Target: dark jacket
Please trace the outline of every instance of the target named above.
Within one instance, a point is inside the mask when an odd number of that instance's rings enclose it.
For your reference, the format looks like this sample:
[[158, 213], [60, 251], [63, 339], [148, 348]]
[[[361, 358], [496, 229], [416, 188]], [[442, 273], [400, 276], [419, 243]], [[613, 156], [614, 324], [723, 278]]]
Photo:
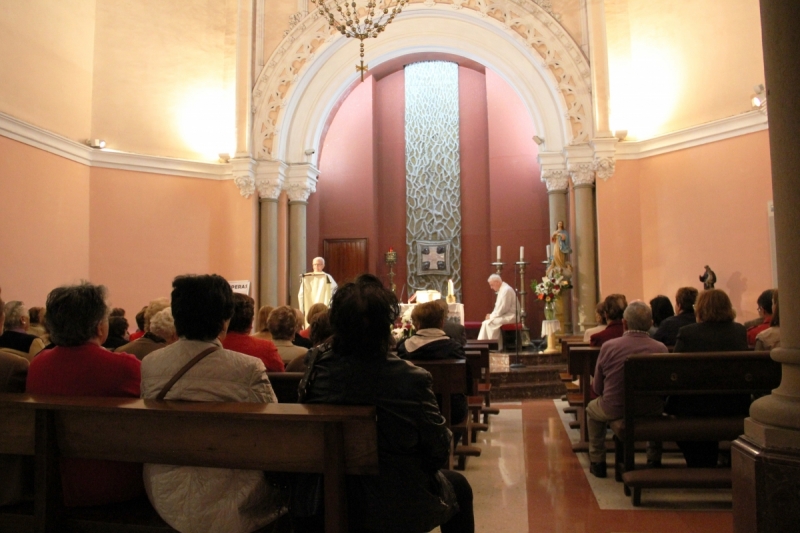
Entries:
[[[408, 352], [406, 348], [406, 343], [408, 339], [404, 339], [397, 347], [398, 356], [402, 359], [412, 361], [424, 361], [448, 359], [466, 359], [463, 346], [448, 336], [439, 340], [434, 341], [420, 347], [414, 351]], [[451, 399], [451, 424], [459, 424], [465, 420], [468, 413], [468, 403], [467, 396], [463, 394], [452, 394]], [[466, 366], [466, 389], [469, 394], [473, 394], [472, 387], [473, 381], [469, 366]], [[441, 408], [441, 399], [437, 394], [437, 402]]]
[[328, 345], [322, 345], [309, 356], [309, 366], [301, 384], [301, 403], [319, 403], [345, 405], [374, 405], [377, 409], [377, 430], [380, 474], [376, 476], [354, 476], [347, 479], [349, 514], [352, 527], [385, 532], [428, 531], [449, 519], [456, 510], [456, 499], [452, 487], [439, 470], [446, 464], [449, 456], [451, 436], [435, 400], [430, 374], [391, 354], [378, 354], [369, 359], [345, 356], [334, 352]]
[[680, 329], [684, 326], [696, 323], [695, 315], [693, 311], [687, 311], [675, 316], [669, 317], [663, 320], [652, 338], [668, 346], [674, 346]]
[[741, 324], [732, 322], [708, 322], [691, 324], [680, 328], [675, 344], [674, 352], [736, 351], [743, 351], [748, 349], [746, 328]]
[[462, 346], [466, 346], [467, 341], [466, 332], [465, 326], [457, 322], [446, 320], [442, 329], [446, 335], [457, 342]]

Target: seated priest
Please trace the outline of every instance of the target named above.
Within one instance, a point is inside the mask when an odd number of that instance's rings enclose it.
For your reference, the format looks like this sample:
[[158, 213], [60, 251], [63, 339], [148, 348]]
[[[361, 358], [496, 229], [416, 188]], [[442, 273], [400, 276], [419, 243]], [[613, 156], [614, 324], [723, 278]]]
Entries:
[[486, 319], [483, 322], [478, 337], [479, 340], [483, 340], [498, 339], [502, 349], [502, 338], [500, 329], [503, 324], [515, 323], [516, 314], [516, 302], [514, 289], [504, 282], [498, 274], [493, 274], [487, 279], [491, 289], [497, 293], [496, 303], [494, 309], [491, 313], [486, 315]]
[[322, 303], [329, 307], [331, 299], [337, 288], [337, 284], [332, 276], [324, 272], [325, 260], [321, 257], [315, 257], [312, 262], [312, 272], [307, 273], [302, 275], [301, 285], [298, 295], [299, 304], [302, 311], [310, 310], [311, 306], [317, 303]]

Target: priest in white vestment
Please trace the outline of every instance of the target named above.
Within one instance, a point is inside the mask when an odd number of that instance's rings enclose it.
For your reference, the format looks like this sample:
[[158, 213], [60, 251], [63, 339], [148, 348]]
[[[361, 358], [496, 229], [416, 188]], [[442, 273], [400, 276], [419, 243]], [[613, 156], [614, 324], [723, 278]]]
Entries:
[[298, 296], [299, 305], [304, 314], [313, 304], [320, 303], [330, 306], [330, 301], [333, 294], [336, 290], [338, 286], [334, 279], [331, 275], [324, 272], [325, 262], [322, 257], [315, 257], [312, 262], [312, 272], [303, 275], [303, 277]]
[[478, 337], [479, 340], [498, 339], [502, 347], [502, 341], [500, 328], [504, 324], [515, 323], [517, 309], [515, 292], [513, 288], [502, 280], [500, 276], [496, 274], [492, 274], [488, 279], [489, 285], [497, 294], [494, 310], [486, 316], [486, 320], [483, 321]]

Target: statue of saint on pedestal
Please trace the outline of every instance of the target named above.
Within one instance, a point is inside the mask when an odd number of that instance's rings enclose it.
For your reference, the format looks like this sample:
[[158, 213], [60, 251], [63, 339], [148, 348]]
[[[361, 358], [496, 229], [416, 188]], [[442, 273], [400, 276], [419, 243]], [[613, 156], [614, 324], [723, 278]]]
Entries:
[[568, 254], [572, 253], [570, 242], [569, 235], [565, 229], [563, 221], [558, 221], [556, 230], [551, 234], [551, 241], [549, 262], [546, 271], [548, 277], [554, 278], [556, 273], [567, 279], [570, 279], [572, 274], [572, 267], [568, 260]]

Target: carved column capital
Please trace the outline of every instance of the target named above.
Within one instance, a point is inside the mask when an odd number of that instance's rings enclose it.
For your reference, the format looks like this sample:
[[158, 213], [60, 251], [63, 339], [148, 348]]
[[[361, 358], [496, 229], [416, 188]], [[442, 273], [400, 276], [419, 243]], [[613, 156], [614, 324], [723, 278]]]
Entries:
[[284, 185], [288, 197], [290, 202], [307, 202], [310, 195], [316, 191], [316, 187], [319, 171], [314, 165], [306, 163], [289, 166], [287, 170], [287, 178]]
[[615, 170], [615, 157], [596, 157], [594, 163], [596, 176], [604, 181], [610, 178], [614, 174]]
[[256, 171], [255, 185], [258, 191], [260, 199], [266, 199], [277, 200], [284, 185], [286, 178], [287, 165], [279, 161], [260, 161]]
[[255, 176], [257, 161], [249, 156], [237, 157], [231, 159], [232, 171], [235, 185], [239, 188], [240, 193], [243, 197], [248, 198], [255, 193]]
[[616, 147], [618, 140], [614, 137], [599, 137], [592, 140], [591, 144], [594, 152], [594, 165], [597, 178], [606, 180], [613, 176], [615, 169], [615, 163]]
[[579, 163], [570, 164], [569, 171], [574, 187], [587, 186], [593, 186], [595, 181], [594, 162], [583, 162]]
[[556, 192], [566, 192], [569, 184], [569, 175], [566, 169], [550, 169], [546, 170], [542, 170], [541, 179], [545, 184], [549, 193]]

